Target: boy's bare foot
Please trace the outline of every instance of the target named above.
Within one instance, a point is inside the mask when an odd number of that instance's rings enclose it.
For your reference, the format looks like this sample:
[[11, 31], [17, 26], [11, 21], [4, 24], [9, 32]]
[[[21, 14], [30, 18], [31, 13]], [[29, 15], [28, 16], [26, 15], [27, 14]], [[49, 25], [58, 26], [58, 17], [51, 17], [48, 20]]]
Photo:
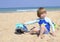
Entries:
[[49, 34], [55, 37], [56, 36], [55, 33], [51, 33]]
[[41, 36], [40, 34], [39, 38], [42, 39], [44, 38], [44, 35]]

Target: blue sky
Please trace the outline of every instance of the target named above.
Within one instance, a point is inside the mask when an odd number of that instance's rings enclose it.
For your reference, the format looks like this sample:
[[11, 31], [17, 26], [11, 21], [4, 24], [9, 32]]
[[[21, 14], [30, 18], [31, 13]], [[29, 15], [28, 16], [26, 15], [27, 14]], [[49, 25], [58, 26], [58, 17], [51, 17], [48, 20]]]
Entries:
[[0, 0], [0, 8], [4, 8], [15, 7], [39, 7], [42, 6], [40, 7], [52, 6], [60, 6], [60, 0]]

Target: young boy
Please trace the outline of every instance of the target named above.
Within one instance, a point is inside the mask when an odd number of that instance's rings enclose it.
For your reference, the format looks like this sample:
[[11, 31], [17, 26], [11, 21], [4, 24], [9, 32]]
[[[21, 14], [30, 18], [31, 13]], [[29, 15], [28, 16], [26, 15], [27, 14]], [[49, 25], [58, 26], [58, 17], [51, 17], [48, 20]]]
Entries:
[[46, 8], [40, 7], [37, 11], [37, 13], [38, 19], [28, 22], [24, 23], [26, 25], [30, 24], [37, 23], [39, 24], [40, 28], [33, 28], [31, 31], [31, 33], [35, 32], [40, 34], [41, 37], [43, 34], [47, 34], [50, 33], [50, 29], [52, 26], [52, 34], [54, 37], [55, 33], [54, 24], [52, 22], [47, 16], [46, 18], [47, 13], [45, 9]]

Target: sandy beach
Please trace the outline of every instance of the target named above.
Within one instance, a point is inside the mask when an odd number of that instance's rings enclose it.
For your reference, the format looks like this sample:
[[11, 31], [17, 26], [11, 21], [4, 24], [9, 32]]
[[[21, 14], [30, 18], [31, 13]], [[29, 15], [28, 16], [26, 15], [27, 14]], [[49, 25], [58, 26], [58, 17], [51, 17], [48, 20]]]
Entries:
[[[15, 30], [15, 24], [18, 23], [24, 23], [28, 21], [35, 20], [37, 18], [38, 18], [36, 14], [36, 12], [18, 12], [4, 13], [0, 13], [0, 42], [60, 42], [60, 11], [48, 11], [47, 14], [48, 17], [58, 25], [56, 29], [56, 37], [54, 37], [48, 34], [49, 35], [45, 35], [45, 38], [41, 39], [39, 38], [35, 35], [30, 35], [29, 33], [21, 34], [23, 35], [18, 35], [14, 34]], [[34, 26], [36, 26], [38, 28], [39, 27], [37, 23], [31, 25], [27, 25], [27, 26], [29, 30]]]

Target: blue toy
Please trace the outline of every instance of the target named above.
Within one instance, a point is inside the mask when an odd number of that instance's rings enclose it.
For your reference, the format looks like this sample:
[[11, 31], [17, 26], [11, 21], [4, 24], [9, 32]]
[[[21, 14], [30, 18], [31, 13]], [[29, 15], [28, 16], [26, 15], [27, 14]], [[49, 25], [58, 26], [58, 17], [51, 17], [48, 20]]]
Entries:
[[18, 24], [16, 24], [16, 29], [20, 29], [25, 32], [28, 32], [28, 30], [26, 26], [24, 24], [20, 23]]

